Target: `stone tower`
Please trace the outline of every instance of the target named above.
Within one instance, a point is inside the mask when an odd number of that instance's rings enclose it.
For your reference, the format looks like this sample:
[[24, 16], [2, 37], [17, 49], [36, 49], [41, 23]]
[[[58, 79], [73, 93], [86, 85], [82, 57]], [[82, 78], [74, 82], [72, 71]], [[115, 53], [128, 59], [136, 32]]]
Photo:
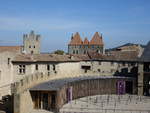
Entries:
[[41, 36], [39, 35], [37, 35], [33, 32], [35, 31], [32, 31], [28, 34], [24, 34], [23, 37], [23, 53], [28, 54], [40, 54], [40, 40]]

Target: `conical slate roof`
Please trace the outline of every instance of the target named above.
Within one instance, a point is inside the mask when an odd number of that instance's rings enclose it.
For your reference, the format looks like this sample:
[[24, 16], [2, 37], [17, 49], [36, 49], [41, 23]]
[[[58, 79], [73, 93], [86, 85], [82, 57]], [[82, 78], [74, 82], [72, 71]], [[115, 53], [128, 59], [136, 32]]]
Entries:
[[84, 45], [88, 45], [89, 43], [88, 39], [86, 38], [85, 38], [83, 43]]
[[103, 45], [102, 37], [100, 36], [98, 32], [96, 32], [90, 42], [90, 45]]
[[149, 41], [142, 55], [140, 60], [146, 62], [150, 62], [150, 41]]
[[83, 43], [79, 33], [77, 32], [72, 38], [69, 44], [70, 45], [81, 45]]

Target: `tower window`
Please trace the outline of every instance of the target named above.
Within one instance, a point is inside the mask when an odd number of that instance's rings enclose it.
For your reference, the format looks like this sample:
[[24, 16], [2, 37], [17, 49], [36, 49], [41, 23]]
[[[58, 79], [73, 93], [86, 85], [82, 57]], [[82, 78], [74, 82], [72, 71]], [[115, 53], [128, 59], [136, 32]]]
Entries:
[[28, 47], [31, 48], [31, 46]]
[[8, 66], [10, 63], [10, 58], [8, 58]]
[[35, 48], [35, 44], [33, 47]]

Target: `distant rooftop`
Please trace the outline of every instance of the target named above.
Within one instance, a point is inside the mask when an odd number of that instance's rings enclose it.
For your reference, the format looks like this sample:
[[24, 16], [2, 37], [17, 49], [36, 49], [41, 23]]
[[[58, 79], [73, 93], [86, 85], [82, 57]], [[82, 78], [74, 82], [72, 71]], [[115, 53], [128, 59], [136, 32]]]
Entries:
[[[106, 52], [110, 51], [114, 51], [117, 50], [122, 49], [125, 47], [129, 47], [128, 48], [129, 49], [136, 49], [131, 47], [136, 46], [141, 46], [143, 48], [147, 47], [145, 46], [147, 45], [137, 44], [131, 43], [127, 43], [125, 44], [124, 44], [120, 46], [114, 48], [106, 49]], [[125, 48], [126, 50], [127, 48]]]
[[22, 50], [22, 46], [0, 46], [0, 52], [6, 52], [7, 51], [12, 52], [21, 53]]
[[150, 41], [149, 41], [141, 57], [141, 61], [148, 62], [150, 62]]
[[117, 52], [113, 52], [109, 55], [100, 54], [95, 52], [88, 52], [88, 54], [82, 55], [66, 55], [50, 54], [20, 54], [15, 57], [12, 62], [40, 62], [71, 62], [88, 61], [94, 60], [109, 61], [137, 61], [138, 59], [138, 53], [135, 51], [115, 51]]

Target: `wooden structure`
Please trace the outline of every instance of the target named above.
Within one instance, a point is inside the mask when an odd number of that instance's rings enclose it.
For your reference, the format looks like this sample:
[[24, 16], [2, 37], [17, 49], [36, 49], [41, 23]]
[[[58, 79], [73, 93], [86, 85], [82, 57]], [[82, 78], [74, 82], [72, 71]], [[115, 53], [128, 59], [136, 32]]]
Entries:
[[[57, 112], [63, 105], [74, 99], [80, 98], [82, 97], [95, 95], [110, 94], [118, 94], [119, 90], [123, 90], [118, 88], [118, 84], [120, 81], [124, 81], [125, 84], [124, 89], [125, 91], [120, 94], [130, 93], [133, 94], [137, 93], [136, 84], [136, 82], [134, 78], [124, 77], [93, 77], [89, 76], [91, 77], [83, 77], [62, 79], [46, 82], [38, 85], [30, 89], [30, 91], [34, 105], [34, 108], [37, 109], [44, 109]], [[129, 87], [133, 87], [129, 89]]]

